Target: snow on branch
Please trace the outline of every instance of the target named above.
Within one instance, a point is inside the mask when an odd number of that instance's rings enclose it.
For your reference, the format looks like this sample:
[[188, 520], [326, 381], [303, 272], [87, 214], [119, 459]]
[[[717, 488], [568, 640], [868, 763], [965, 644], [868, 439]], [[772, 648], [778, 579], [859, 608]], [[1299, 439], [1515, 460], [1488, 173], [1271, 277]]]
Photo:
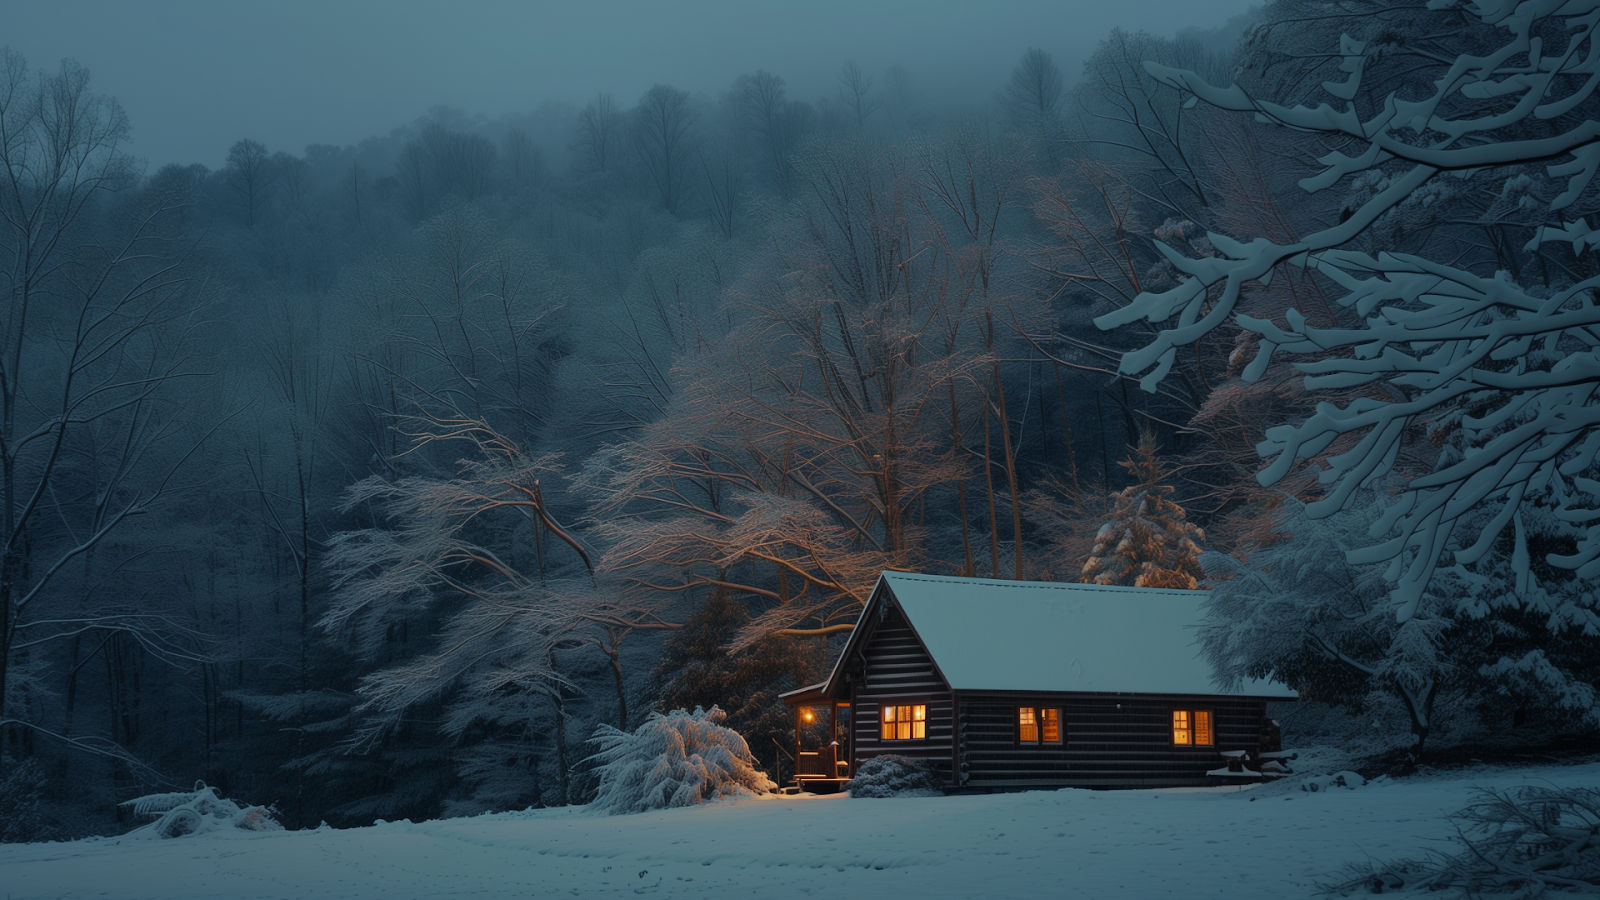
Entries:
[[[1327, 496], [1309, 508], [1314, 515], [1329, 515], [1392, 467], [1410, 430], [1426, 421], [1464, 430], [1468, 452], [1443, 452], [1433, 473], [1412, 480], [1371, 528], [1374, 545], [1354, 552], [1352, 562], [1388, 561], [1401, 621], [1411, 617], [1445, 551], [1470, 564], [1510, 526], [1516, 537], [1519, 574], [1526, 578], [1528, 559], [1518, 507], [1529, 492], [1553, 488], [1571, 522], [1600, 520], [1582, 494], [1600, 497], [1600, 482], [1591, 478], [1600, 439], [1595, 391], [1600, 385], [1600, 278], [1528, 289], [1504, 270], [1489, 276], [1403, 252], [1360, 252], [1348, 246], [1380, 220], [1451, 191], [1423, 187], [1440, 172], [1490, 191], [1507, 178], [1503, 198], [1515, 192], [1516, 219], [1534, 232], [1523, 252], [1537, 251], [1541, 241], [1571, 243], [1574, 254], [1600, 243], [1600, 235], [1582, 219], [1564, 221], [1600, 168], [1600, 126], [1592, 106], [1600, 70], [1600, 2], [1471, 4], [1434, 0], [1431, 11], [1457, 10], [1482, 22], [1458, 43], [1483, 50], [1440, 61], [1429, 93], [1408, 101], [1395, 90], [1380, 98], [1364, 86], [1372, 61], [1393, 50], [1345, 36], [1340, 45], [1342, 80], [1321, 85], [1338, 102], [1285, 107], [1254, 96], [1244, 86], [1215, 87], [1196, 74], [1147, 63], [1153, 78], [1222, 109], [1254, 113], [1260, 122], [1344, 142], [1351, 152], [1329, 152], [1300, 187], [1315, 193], [1353, 175], [1366, 194], [1334, 225], [1288, 243], [1207, 235], [1219, 256], [1193, 259], [1161, 244], [1159, 248], [1187, 278], [1168, 291], [1140, 293], [1128, 306], [1095, 320], [1105, 330], [1144, 319], [1163, 328], [1152, 342], [1123, 356], [1119, 370], [1152, 392], [1171, 369], [1178, 351], [1229, 320], [1260, 336], [1257, 355], [1242, 377], [1259, 380], [1276, 354], [1291, 354], [1311, 391], [1369, 386], [1372, 392], [1341, 407], [1327, 402], [1303, 423], [1270, 428], [1257, 451], [1271, 462], [1258, 476], [1268, 486], [1349, 435], [1319, 475]], [[1234, 313], [1241, 294], [1252, 283], [1266, 284], [1280, 263], [1306, 267], [1341, 289], [1342, 322], [1319, 328], [1293, 307], [1283, 311], [1284, 324]], [[1600, 526], [1594, 526], [1573, 553], [1548, 555], [1545, 561], [1589, 577], [1600, 574]], [[1463, 514], [1486, 503], [1502, 508], [1480, 531], [1451, 542]], [[1541, 163], [1554, 183], [1549, 191], [1528, 190], [1530, 166]]]

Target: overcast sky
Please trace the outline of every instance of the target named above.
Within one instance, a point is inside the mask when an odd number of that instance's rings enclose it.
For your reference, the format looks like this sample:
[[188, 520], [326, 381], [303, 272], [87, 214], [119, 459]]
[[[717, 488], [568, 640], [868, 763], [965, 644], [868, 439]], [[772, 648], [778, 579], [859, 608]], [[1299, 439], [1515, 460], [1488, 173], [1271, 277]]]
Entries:
[[134, 123], [134, 152], [156, 165], [176, 161], [219, 165], [233, 141], [250, 136], [274, 149], [300, 153], [310, 143], [349, 144], [410, 122], [438, 103], [492, 116], [534, 109], [544, 100], [581, 102], [604, 90], [629, 105], [653, 83], [664, 82], [693, 91], [721, 92], [739, 75], [762, 67], [787, 79], [792, 98], [812, 100], [834, 90], [833, 73], [851, 58], [876, 76], [893, 63], [908, 68], [914, 83], [968, 101], [995, 91], [1024, 50], [1035, 45], [1051, 52], [1071, 81], [1097, 40], [1114, 27], [1170, 34], [1189, 25], [1212, 29], [1255, 4], [1249, 0], [796, 0], [785, 3], [718, 0], [568, 0], [456, 0], [448, 3], [411, 0], [271, 0], [260, 2], [153, 0], [5, 0], [0, 39], [38, 65], [54, 68], [65, 56], [89, 66], [96, 89], [119, 98]]

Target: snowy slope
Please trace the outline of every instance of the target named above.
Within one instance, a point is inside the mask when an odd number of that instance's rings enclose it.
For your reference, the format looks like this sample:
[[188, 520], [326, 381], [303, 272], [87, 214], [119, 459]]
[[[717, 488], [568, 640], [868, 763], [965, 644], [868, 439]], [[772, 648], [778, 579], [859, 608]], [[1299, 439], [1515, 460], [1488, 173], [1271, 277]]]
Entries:
[[1353, 859], [1417, 854], [1449, 833], [1443, 815], [1466, 804], [1474, 786], [1600, 785], [1600, 762], [1578, 766], [1474, 771], [1308, 794], [1275, 785], [1255, 791], [1037, 792], [1004, 795], [871, 800], [830, 797], [773, 798], [691, 809], [606, 818], [579, 810], [525, 812], [344, 830], [216, 835], [176, 840], [93, 840], [74, 843], [0, 846], [0, 897], [11, 898], [346, 898], [380, 900], [570, 896], [755, 897], [765, 898], [914, 896], [940, 898], [1035, 896], [1099, 898], [1224, 897], [1239, 900], [1310, 896], [1314, 883]]

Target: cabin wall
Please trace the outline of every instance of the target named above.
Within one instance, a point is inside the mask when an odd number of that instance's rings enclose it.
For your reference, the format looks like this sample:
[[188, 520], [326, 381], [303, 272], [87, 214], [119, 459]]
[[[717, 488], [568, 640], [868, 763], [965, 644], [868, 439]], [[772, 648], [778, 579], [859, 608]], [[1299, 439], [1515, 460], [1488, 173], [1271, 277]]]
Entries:
[[[853, 755], [855, 766], [878, 755], [891, 754], [935, 761], [945, 781], [952, 781], [952, 748], [953, 714], [952, 695], [934, 668], [933, 662], [898, 610], [891, 609], [862, 648], [864, 671], [853, 686]], [[881, 741], [879, 712], [882, 705], [927, 703], [927, 739], [918, 741]]]
[[[1207, 785], [1206, 771], [1221, 767], [1220, 750], [1258, 750], [1265, 705], [1264, 700], [1180, 695], [1075, 695], [1023, 694], [962, 691], [959, 714], [962, 767], [968, 787], [1067, 786], [1097, 788], [1139, 788]], [[1020, 745], [1017, 740], [1016, 716], [1018, 706], [1061, 707], [1065, 735], [1061, 745]], [[1173, 709], [1206, 709], [1213, 710], [1216, 745], [1204, 747], [1173, 746], [1170, 715]]]

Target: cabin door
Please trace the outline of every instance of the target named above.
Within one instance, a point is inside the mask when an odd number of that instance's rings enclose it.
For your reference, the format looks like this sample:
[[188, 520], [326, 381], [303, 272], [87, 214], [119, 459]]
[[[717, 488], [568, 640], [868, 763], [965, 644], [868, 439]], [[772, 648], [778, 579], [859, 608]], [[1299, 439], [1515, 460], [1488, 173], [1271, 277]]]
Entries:
[[797, 708], [797, 742], [796, 777], [835, 777], [837, 745], [833, 741], [834, 730], [833, 703], [801, 706]]

